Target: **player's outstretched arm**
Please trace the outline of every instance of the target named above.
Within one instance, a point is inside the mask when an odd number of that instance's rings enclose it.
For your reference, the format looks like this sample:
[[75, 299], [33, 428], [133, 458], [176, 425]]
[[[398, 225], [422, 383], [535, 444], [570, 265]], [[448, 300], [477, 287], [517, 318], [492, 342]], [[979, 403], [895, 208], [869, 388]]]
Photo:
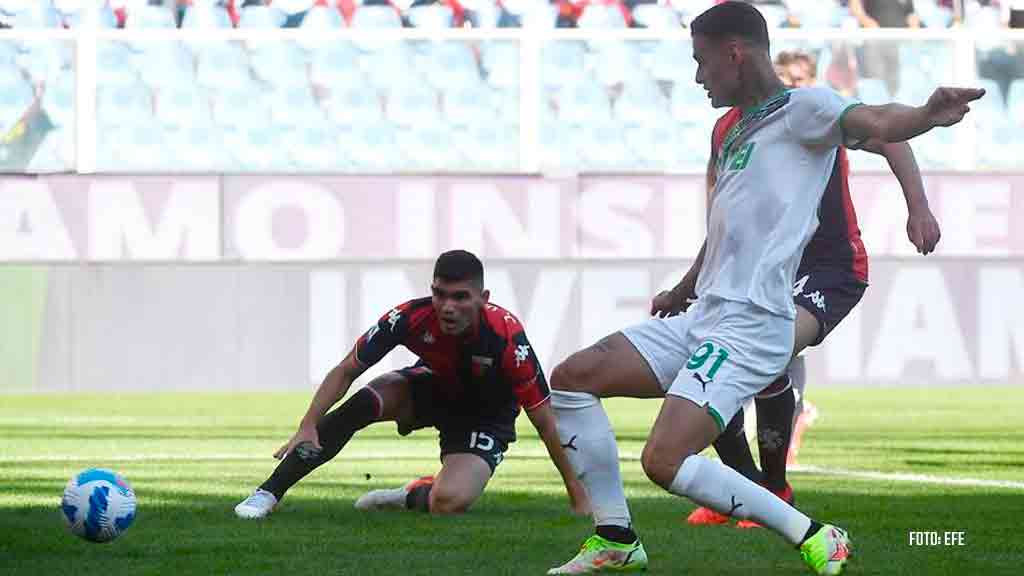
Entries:
[[556, 416], [548, 399], [526, 413], [545, 445], [552, 461], [558, 470], [568, 493], [572, 510], [577, 514], [586, 515], [590, 513], [589, 501], [585, 489], [576, 477], [568, 458], [562, 445], [558, 434]]
[[885, 157], [892, 171], [901, 185], [908, 211], [908, 218], [906, 227], [908, 238], [920, 254], [927, 255], [934, 250], [941, 237], [941, 230], [938, 222], [930, 209], [923, 182], [914, 153], [907, 142], [887, 143], [877, 140], [871, 140], [860, 146], [860, 149], [878, 154]]
[[314, 450], [321, 450], [316, 427], [320, 419], [334, 404], [344, 397], [354, 380], [365, 371], [366, 367], [362, 365], [356, 357], [356, 352], [354, 347], [340, 364], [330, 370], [316, 391], [308, 409], [301, 421], [297, 432], [273, 454], [275, 458], [282, 459], [286, 456], [297, 446], [305, 442], [309, 442]]
[[899, 142], [911, 139], [936, 127], [948, 127], [960, 122], [969, 111], [969, 103], [982, 97], [986, 92], [982, 89], [941, 87], [937, 89], [923, 106], [913, 107], [895, 103], [878, 106], [857, 106], [849, 110], [842, 119], [842, 125], [847, 141], [860, 142], [876, 139], [886, 142]]

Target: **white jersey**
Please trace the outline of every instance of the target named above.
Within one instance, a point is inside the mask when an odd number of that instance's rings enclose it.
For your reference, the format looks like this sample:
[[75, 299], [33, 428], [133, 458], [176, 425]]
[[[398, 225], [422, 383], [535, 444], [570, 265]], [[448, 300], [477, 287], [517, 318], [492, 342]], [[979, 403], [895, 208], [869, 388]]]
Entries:
[[717, 152], [716, 183], [710, 197], [705, 257], [696, 288], [698, 296], [713, 295], [726, 300], [749, 303], [788, 318], [796, 318], [792, 287], [803, 250], [818, 226], [817, 211], [832, 172], [838, 148], [843, 142], [840, 119], [855, 103], [826, 88], [814, 87], [790, 90], [771, 98], [755, 110], [746, 111], [725, 137]]

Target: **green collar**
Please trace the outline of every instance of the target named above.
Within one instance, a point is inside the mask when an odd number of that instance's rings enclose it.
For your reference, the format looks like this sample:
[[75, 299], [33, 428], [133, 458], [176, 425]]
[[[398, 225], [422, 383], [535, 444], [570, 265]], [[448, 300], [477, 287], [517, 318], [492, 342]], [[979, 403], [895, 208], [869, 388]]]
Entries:
[[788, 88], [783, 88], [783, 89], [760, 102], [760, 103], [743, 109], [743, 116], [755, 114], [781, 96], [788, 93], [791, 90]]

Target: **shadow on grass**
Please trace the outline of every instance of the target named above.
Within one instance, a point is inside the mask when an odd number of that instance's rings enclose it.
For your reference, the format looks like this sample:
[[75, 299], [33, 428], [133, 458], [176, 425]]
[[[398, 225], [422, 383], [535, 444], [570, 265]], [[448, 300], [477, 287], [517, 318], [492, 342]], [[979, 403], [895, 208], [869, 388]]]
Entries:
[[[271, 518], [257, 522], [236, 520], [231, 510], [239, 498], [173, 487], [164, 489], [159, 483], [141, 489], [138, 521], [119, 541], [101, 546], [78, 540], [64, 530], [57, 506], [61, 484], [53, 479], [26, 480], [3, 484], [0, 500], [0, 574], [38, 576], [76, 571], [117, 574], [360, 574], [434, 575], [441, 574], [543, 574], [546, 569], [569, 558], [592, 529], [589, 519], [569, 515], [564, 497], [497, 488], [489, 490], [470, 513], [457, 517], [434, 517], [412, 512], [363, 513], [352, 509], [352, 501], [368, 487], [368, 482], [308, 481], [295, 489]], [[926, 493], [889, 486], [865, 494], [865, 484], [834, 482], [818, 479], [797, 495], [802, 509], [827, 521], [838, 521], [851, 531], [857, 555], [852, 574], [1018, 574], [1024, 553], [1016, 541], [1023, 496], [1019, 492], [940, 489]], [[683, 521], [693, 506], [684, 500], [667, 495], [631, 498], [635, 522], [651, 558], [651, 574], [802, 574], [804, 569], [795, 551], [767, 530], [740, 530], [730, 527], [695, 528]], [[965, 531], [966, 547], [910, 547], [909, 531]], [[9, 495], [53, 496], [53, 505], [18, 505]]]

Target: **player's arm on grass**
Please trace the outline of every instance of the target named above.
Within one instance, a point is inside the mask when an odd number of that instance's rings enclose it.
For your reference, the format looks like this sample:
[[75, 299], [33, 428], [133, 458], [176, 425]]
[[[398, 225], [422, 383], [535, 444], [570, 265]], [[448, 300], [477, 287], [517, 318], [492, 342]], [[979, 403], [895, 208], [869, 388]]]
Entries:
[[948, 127], [960, 122], [969, 111], [969, 103], [982, 97], [986, 92], [982, 89], [940, 87], [936, 89], [923, 106], [914, 107], [895, 103], [877, 106], [859, 105], [848, 108], [843, 114], [840, 122], [846, 142], [863, 142], [874, 139], [889, 143], [906, 141], [937, 127]]
[[886, 143], [876, 139], [872, 139], [860, 146], [860, 149], [881, 155], [886, 158], [891, 170], [901, 185], [908, 211], [908, 218], [906, 228], [908, 238], [920, 254], [927, 255], [934, 250], [941, 237], [941, 230], [938, 222], [930, 208], [919, 169], [911, 147], [906, 142]]
[[577, 479], [562, 445], [557, 429], [557, 422], [555, 413], [547, 399], [540, 404], [527, 411], [527, 415], [543, 442], [551, 459], [561, 476], [570, 500], [570, 505], [574, 513], [583, 515], [590, 514], [590, 506], [586, 491], [581, 482]]

